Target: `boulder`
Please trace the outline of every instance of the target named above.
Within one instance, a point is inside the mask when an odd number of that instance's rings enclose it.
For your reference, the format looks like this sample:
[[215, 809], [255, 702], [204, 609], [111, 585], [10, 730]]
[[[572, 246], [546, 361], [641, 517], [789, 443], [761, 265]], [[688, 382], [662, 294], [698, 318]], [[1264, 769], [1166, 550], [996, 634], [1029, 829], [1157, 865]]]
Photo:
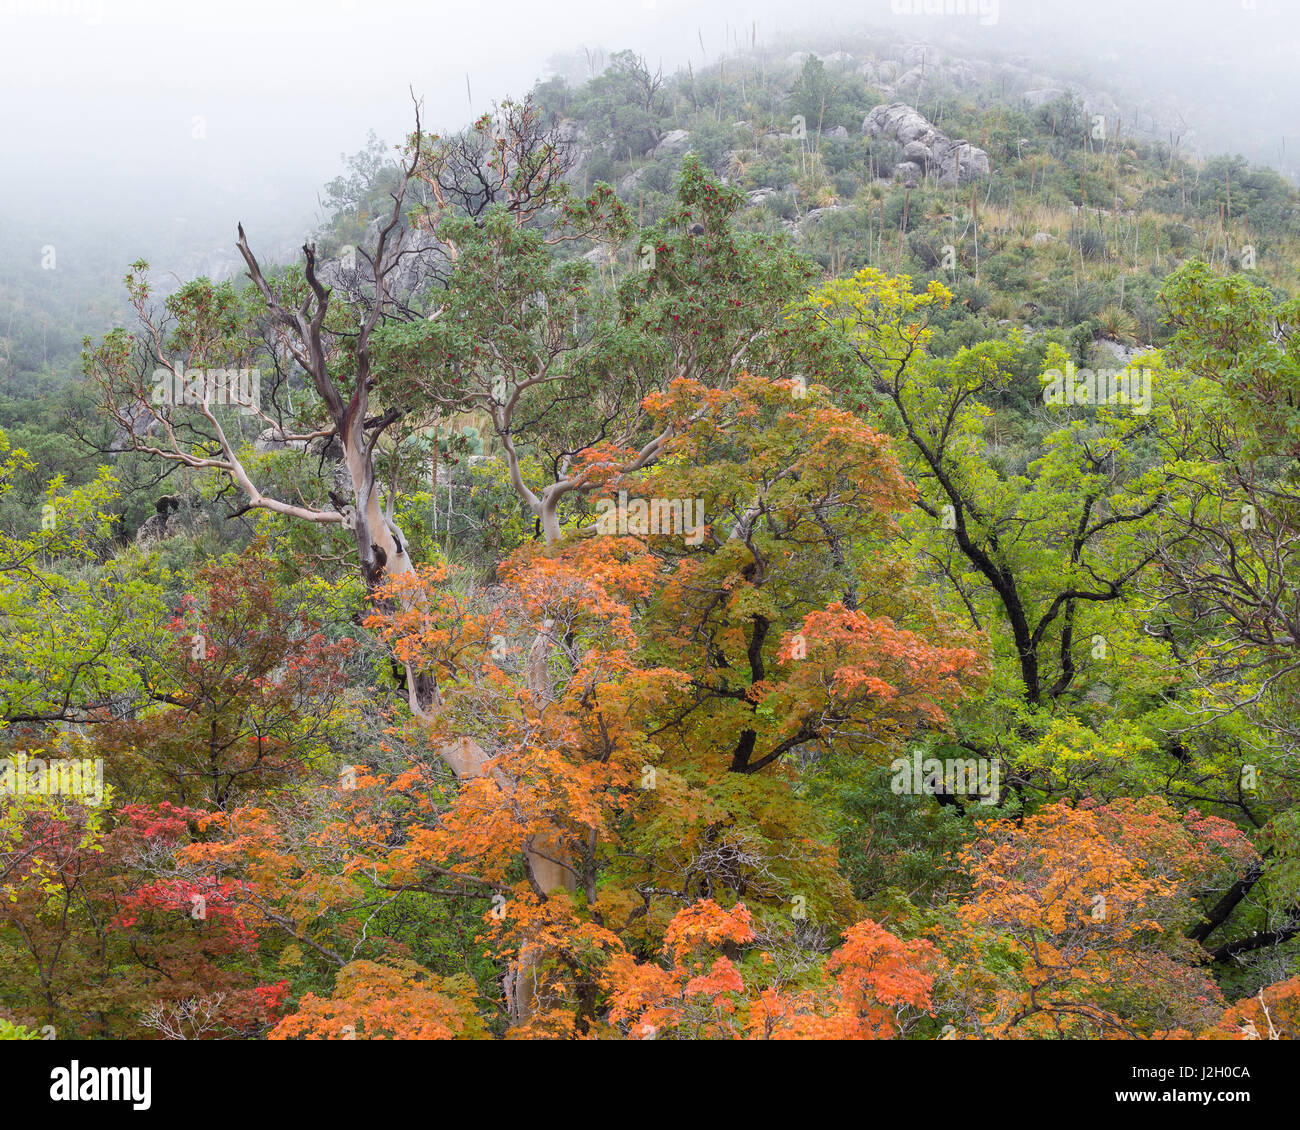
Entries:
[[[926, 71], [920, 66], [910, 68], [898, 76], [893, 84], [895, 89], [902, 90], [919, 86], [925, 77]], [[933, 70], [930, 74], [933, 78]]]
[[928, 143], [936, 134], [935, 127], [919, 112], [905, 103], [897, 102], [874, 107], [863, 120], [862, 132], [872, 137], [884, 135], [894, 139], [904, 146], [915, 140], [924, 140]]
[[992, 174], [987, 152], [963, 140], [942, 139], [936, 141], [932, 150], [933, 164], [941, 184], [969, 183]]
[[930, 44], [922, 43], [906, 43], [899, 48], [899, 56], [904, 65], [909, 66], [937, 63], [945, 57], [944, 52]]
[[681, 129], [676, 129], [670, 131], [663, 136], [653, 150], [654, 157], [682, 153], [688, 148], [690, 135], [689, 131]]
[[[862, 131], [872, 138], [881, 137], [891, 138], [903, 146], [904, 160], [899, 166], [911, 166], [919, 171], [920, 176], [935, 176], [941, 184], [968, 183], [990, 175], [991, 169], [987, 153], [963, 139], [951, 139], [911, 106], [901, 101], [873, 108], [864, 119]], [[911, 169], [904, 169], [901, 175], [896, 168], [895, 179], [911, 180], [913, 174]]]
[[280, 428], [273, 426], [265, 429], [257, 436], [253, 443], [253, 451], [258, 454], [267, 454], [274, 451], [287, 449], [302, 450], [306, 448], [307, 444], [305, 440], [289, 440]]
[[958, 89], [968, 89], [978, 85], [982, 78], [978, 63], [962, 60], [958, 60], [943, 67], [941, 72], [945, 80]]
[[844, 210], [844, 206], [835, 204], [810, 209], [803, 218], [801, 227], [816, 223], [827, 214]]
[[572, 119], [564, 119], [558, 126], [556, 137], [557, 148], [563, 151], [569, 162], [569, 176], [572, 177], [583, 171], [587, 163], [590, 150], [589, 137], [585, 126]]
[[643, 166], [624, 176], [619, 183], [619, 191], [625, 194], [630, 194], [635, 192], [639, 187], [645, 172], [645, 167]]
[[925, 173], [922, 166], [914, 162], [908, 161], [902, 161], [895, 166], [893, 174], [895, 180], [900, 182], [906, 187], [916, 187]]
[[[411, 295], [423, 294], [445, 276], [450, 264], [445, 249], [431, 234], [415, 228], [405, 227], [390, 238], [388, 249], [389, 259], [397, 263], [386, 280], [390, 292], [404, 292]], [[358, 248], [342, 247], [335, 256], [318, 262], [318, 275], [325, 285], [354, 301], [362, 300], [371, 284], [371, 268], [359, 248], [371, 253], [375, 249], [380, 229], [387, 221], [387, 216], [377, 218], [369, 225]]]
[[916, 139], [904, 145], [903, 159], [914, 162], [923, 167], [927, 165], [931, 157], [931, 147], [924, 142]]
[[193, 499], [174, 496], [163, 496], [156, 501], [155, 513], [143, 522], [136, 532], [135, 539], [137, 545], [146, 546], [183, 533], [194, 532], [204, 520], [195, 508]]

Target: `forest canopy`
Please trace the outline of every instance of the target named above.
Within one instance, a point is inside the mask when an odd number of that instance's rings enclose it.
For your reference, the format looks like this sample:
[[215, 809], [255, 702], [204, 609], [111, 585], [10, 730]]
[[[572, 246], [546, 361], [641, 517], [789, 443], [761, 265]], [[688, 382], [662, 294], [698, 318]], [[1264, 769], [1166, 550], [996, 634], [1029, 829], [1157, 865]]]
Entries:
[[925, 153], [864, 123], [903, 120], [881, 76], [810, 54], [776, 73], [752, 58], [668, 77], [628, 50], [580, 85], [555, 77], [446, 134], [421, 121], [391, 151], [375, 138], [326, 189], [330, 215], [291, 263], [272, 262], [255, 231], [233, 226], [240, 272], [166, 283], [141, 259], [124, 268], [129, 319], [37, 338], [32, 320], [0, 341], [0, 1038], [151, 1039], [1294, 1039], [1300, 1020], [1300, 597], [1300, 366], [1296, 190], [1276, 172], [1104, 128], [1068, 92], [1034, 107], [940, 84], [911, 112], [932, 127]]

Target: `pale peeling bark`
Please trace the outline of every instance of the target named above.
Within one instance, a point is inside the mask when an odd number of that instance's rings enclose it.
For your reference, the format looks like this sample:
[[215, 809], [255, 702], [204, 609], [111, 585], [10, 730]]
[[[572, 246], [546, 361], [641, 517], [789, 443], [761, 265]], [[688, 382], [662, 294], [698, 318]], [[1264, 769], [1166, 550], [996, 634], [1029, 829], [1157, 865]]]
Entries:
[[[331, 292], [318, 277], [315, 246], [303, 245], [308, 293], [299, 307], [288, 307], [265, 277], [240, 225], [237, 246], [279, 332], [280, 344], [308, 376], [327, 410], [332, 426], [288, 439], [307, 440], [337, 436], [352, 486], [350, 501], [332, 495], [336, 509], [325, 510], [272, 498], [257, 486], [207, 401], [197, 406], [217, 437], [221, 454], [194, 454], [179, 436], [168, 409], [152, 404], [143, 389], [134, 390], [128, 403], [119, 403], [110, 376], [104, 379], [105, 404], [135, 449], [191, 468], [223, 471], [242, 494], [245, 510], [264, 509], [289, 517], [321, 524], [341, 523], [353, 532], [363, 579], [373, 592], [385, 577], [415, 572], [404, 533], [382, 506], [373, 459], [381, 433], [401, 416], [400, 410], [370, 419], [371, 364], [370, 337], [389, 303], [387, 279], [401, 255], [390, 252], [389, 240], [400, 224], [407, 183], [421, 160], [418, 108], [414, 152], [395, 191], [392, 214], [379, 235], [373, 256], [363, 254], [372, 268], [375, 292], [361, 322], [356, 343], [357, 369], [352, 392], [347, 396], [331, 372], [325, 325]], [[521, 844], [531, 885], [539, 896], [576, 891], [579, 878], [560, 833], [527, 836]], [[560, 540], [557, 506], [565, 493], [582, 486], [572, 479], [553, 484], [537, 496], [523, 483], [512, 443], [508, 416], [498, 420], [506, 444], [513, 486], [541, 521], [548, 546]], [[536, 994], [536, 972], [544, 953], [525, 947], [503, 980], [512, 1024], [527, 1022]], [[491, 757], [474, 738], [462, 735], [440, 745], [438, 753], [460, 781], [482, 775]], [[442, 710], [434, 681], [406, 665], [408, 701], [413, 714], [431, 725]], [[550, 698], [548, 660], [555, 645], [547, 630], [539, 634], [530, 657], [529, 684], [539, 704]], [[141, 303], [139, 310], [160, 364], [168, 365], [162, 354], [162, 331], [150, 321]], [[137, 429], [140, 416], [152, 417], [150, 429], [162, 435], [164, 446], [153, 445]], [[493, 771], [498, 784], [508, 797], [516, 785], [504, 773]]]

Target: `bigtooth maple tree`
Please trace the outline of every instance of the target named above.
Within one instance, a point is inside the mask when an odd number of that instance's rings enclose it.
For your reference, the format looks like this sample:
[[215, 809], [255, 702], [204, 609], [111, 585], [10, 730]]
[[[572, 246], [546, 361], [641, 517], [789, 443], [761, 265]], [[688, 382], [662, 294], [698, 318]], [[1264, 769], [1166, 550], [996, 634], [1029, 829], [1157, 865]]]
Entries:
[[[683, 900], [749, 893], [784, 908], [794, 885], [822, 913], [838, 900], [833, 860], [808, 814], [791, 802], [783, 756], [803, 745], [830, 756], [864, 752], [878, 757], [915, 734], [944, 726], [944, 706], [958, 700], [984, 669], [975, 641], [952, 631], [905, 586], [904, 569], [887, 554], [891, 509], [907, 504], [907, 489], [881, 435], [814, 395], [793, 397], [791, 383], [742, 376], [726, 391], [681, 379], [646, 408], [674, 437], [640, 491], [702, 493], [706, 512], [725, 516], [696, 547], [671, 530], [643, 537], [582, 531], [546, 551], [523, 550], [500, 570], [504, 589], [492, 611], [472, 615], [444, 589], [445, 572], [433, 566], [389, 582], [389, 607], [371, 622], [406, 664], [437, 679], [446, 739], [468, 734], [488, 755], [484, 772], [465, 782], [435, 826], [418, 829], [418, 852], [429, 864], [512, 890], [493, 922], [506, 952], [515, 955], [511, 1006], [536, 1032], [595, 1022], [600, 967], [608, 956], [656, 938]], [[798, 598], [801, 568], [835, 570], [859, 607], [818, 608]], [[612, 458], [592, 470], [605, 491], [629, 489], [630, 479]], [[397, 851], [407, 882], [418, 872], [411, 845]], [[525, 880], [516, 878], [523, 843], [530, 857]], [[555, 872], [554, 886], [539, 881], [539, 861]], [[889, 596], [870, 587], [885, 575], [894, 587]], [[933, 645], [918, 628], [934, 629], [948, 641]]]
[[1213, 1024], [1224, 1008], [1220, 992], [1205, 972], [1203, 951], [1183, 933], [1198, 916], [1196, 895], [1226, 884], [1259, 857], [1245, 835], [1230, 822], [1191, 811], [1182, 815], [1159, 797], [1123, 798], [1104, 805], [1059, 803], [1018, 821], [993, 821], [961, 856], [972, 884], [972, 894], [957, 911], [957, 923], [940, 937], [940, 946], [963, 972], [956, 980], [970, 986], [974, 969], [1000, 969], [978, 1027], [984, 1034], [1002, 1038], [1142, 1038], [1177, 1030], [1199, 1030]]

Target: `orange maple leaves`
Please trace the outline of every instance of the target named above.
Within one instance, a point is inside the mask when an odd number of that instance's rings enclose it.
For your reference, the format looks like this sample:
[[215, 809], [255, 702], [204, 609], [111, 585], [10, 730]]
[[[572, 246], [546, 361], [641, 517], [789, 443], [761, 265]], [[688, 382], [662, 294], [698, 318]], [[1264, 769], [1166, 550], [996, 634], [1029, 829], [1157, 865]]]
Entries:
[[801, 628], [784, 636], [777, 656], [786, 666], [786, 679], [760, 687], [767, 692], [766, 704], [779, 712], [792, 713], [796, 701], [804, 714], [821, 709], [827, 718], [860, 721], [870, 718], [881, 737], [887, 731], [905, 734], [924, 726], [944, 727], [948, 721], [943, 706], [959, 701], [986, 670], [978, 652], [972, 647], [938, 647], [884, 617], [872, 617], [837, 602], [805, 616]]
[[[924, 940], [903, 941], [870, 920], [857, 923], [844, 932], [844, 943], [825, 962], [822, 981], [812, 987], [784, 991], [776, 985], [750, 989], [737, 962], [744, 947], [756, 939], [750, 912], [742, 903], [726, 911], [711, 900], [702, 900], [678, 913], [667, 928], [663, 950], [668, 963], [638, 962], [625, 952], [612, 958], [606, 978], [611, 989], [610, 1022], [627, 1025], [630, 1036], [640, 1038], [877, 1039], [897, 1036], [903, 1016], [928, 1012], [938, 954], [933, 944]], [[760, 954], [759, 972], [767, 954]]]
[[440, 978], [410, 961], [382, 963], [362, 960], [349, 963], [338, 972], [332, 997], [326, 999], [308, 992], [299, 1003], [298, 1012], [281, 1020], [269, 1034], [267, 1039], [404, 1039], [433, 1040], [482, 1037], [486, 1033], [476, 1010], [472, 981], [462, 977]]
[[1160, 798], [1119, 799], [1107, 804], [1053, 805], [1018, 822], [997, 820], [961, 857], [973, 882], [973, 893], [957, 913], [969, 931], [1008, 943], [1019, 967], [1016, 987], [999, 989], [995, 1007], [985, 1018], [987, 1034], [1015, 1038], [1049, 1035], [1132, 1037], [1174, 1027], [1207, 1025], [1221, 1005], [1218, 991], [1199, 965], [1201, 954], [1182, 934], [1195, 916], [1192, 892], [1240, 869], [1257, 856], [1245, 835], [1224, 820], [1179, 814]]

